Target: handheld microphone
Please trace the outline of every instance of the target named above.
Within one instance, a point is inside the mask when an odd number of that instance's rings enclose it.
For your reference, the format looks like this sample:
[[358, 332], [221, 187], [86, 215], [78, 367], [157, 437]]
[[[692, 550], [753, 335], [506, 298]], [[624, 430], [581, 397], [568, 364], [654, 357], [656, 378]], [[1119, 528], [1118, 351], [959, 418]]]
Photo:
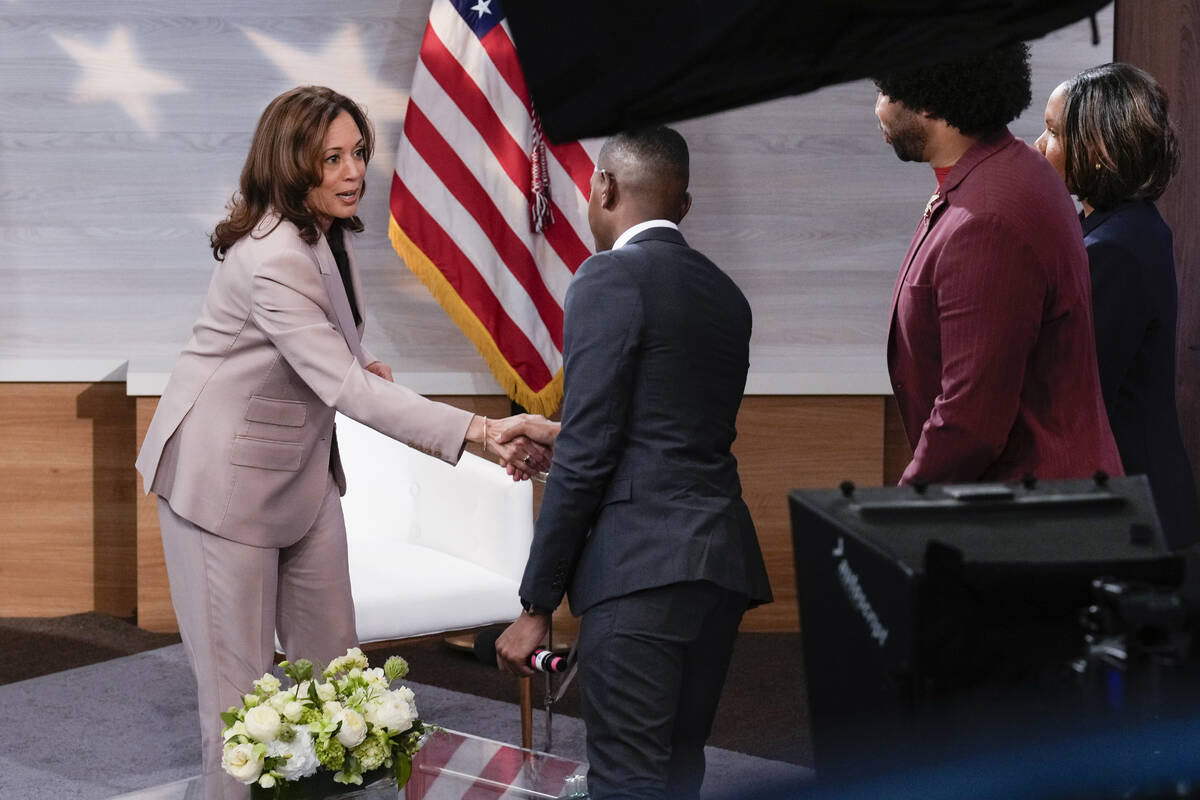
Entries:
[[569, 667], [567, 656], [539, 647], [534, 650], [529, 659], [531, 668], [539, 672], [547, 672], [556, 673], [565, 672]]
[[[529, 666], [536, 671], [541, 672], [560, 673], [568, 671], [570, 664], [566, 654], [555, 652], [538, 646], [529, 657]], [[496, 641], [503, 632], [504, 627], [494, 627], [480, 632], [476, 637], [473, 647], [474, 654], [480, 662], [494, 666], [496, 662]]]

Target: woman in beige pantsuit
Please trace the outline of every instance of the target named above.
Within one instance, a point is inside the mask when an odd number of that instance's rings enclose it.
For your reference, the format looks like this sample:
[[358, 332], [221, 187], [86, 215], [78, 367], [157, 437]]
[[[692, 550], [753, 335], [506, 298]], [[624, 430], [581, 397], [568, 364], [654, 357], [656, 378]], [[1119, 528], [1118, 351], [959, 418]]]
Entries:
[[455, 464], [466, 442], [487, 442], [502, 459], [531, 473], [549, 467], [548, 451], [525, 439], [500, 445], [482, 417], [430, 400], [391, 382], [391, 371], [361, 345], [363, 305], [349, 232], [363, 230], [356, 213], [373, 144], [370, 124], [356, 103], [325, 87], [299, 87], [273, 100], [259, 121], [228, 218], [217, 225], [211, 243], [218, 263], [191, 338], [178, 359], [136, 461], [147, 491], [156, 492], [173, 605], [197, 681], [205, 774], [221, 771], [220, 712], [233, 705], [272, 664], [276, 631], [288, 657], [327, 661], [357, 644], [340, 499], [346, 485], [337, 454], [334, 421], [335, 410], [439, 459]]

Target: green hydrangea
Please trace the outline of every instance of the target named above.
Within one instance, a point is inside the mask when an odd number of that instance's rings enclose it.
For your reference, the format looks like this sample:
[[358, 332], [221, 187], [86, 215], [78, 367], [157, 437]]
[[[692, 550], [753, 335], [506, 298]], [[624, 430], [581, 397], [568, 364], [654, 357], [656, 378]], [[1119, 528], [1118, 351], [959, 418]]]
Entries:
[[322, 736], [315, 741], [315, 752], [322, 766], [329, 770], [341, 770], [345, 762], [346, 754], [345, 747], [335, 739]]
[[377, 730], [353, 750], [353, 754], [359, 761], [362, 771], [368, 772], [384, 765], [388, 758], [389, 754], [388, 740], [386, 735], [380, 736], [382, 732]]

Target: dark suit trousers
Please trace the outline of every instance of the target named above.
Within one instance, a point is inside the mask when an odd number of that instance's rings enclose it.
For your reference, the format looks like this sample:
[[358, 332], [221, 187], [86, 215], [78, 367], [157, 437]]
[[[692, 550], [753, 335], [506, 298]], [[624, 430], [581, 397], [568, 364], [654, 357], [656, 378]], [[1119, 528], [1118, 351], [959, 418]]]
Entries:
[[591, 800], [612, 800], [616, 798], [695, 798], [699, 792], [705, 765], [703, 752], [724, 683], [737, 630], [747, 606], [747, 597], [704, 581], [668, 585], [604, 601], [583, 612], [577, 649], [581, 676], [581, 709], [587, 731], [588, 781]]

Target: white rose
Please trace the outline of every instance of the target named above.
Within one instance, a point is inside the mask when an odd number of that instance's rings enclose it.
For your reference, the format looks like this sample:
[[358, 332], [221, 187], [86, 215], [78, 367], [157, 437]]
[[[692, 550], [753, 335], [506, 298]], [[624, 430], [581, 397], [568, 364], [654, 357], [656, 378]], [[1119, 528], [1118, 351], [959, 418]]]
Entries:
[[227, 745], [223, 751], [222, 760], [222, 765], [226, 772], [234, 778], [244, 784], [250, 784], [258, 779], [262, 771], [264, 760], [262, 754], [255, 756], [254, 745], [247, 743], [235, 745]]
[[380, 699], [380, 703], [369, 712], [368, 721], [377, 726], [382, 727], [394, 732], [402, 732], [408, 730], [417, 716], [417, 712], [413, 698], [413, 693], [404, 686], [397, 690], [385, 693]]
[[273, 708], [278, 712], [282, 713], [284, 708], [294, 699], [291, 693], [286, 692], [279, 692], [273, 695], [267, 700], [267, 704]]
[[325, 683], [317, 684], [317, 697], [323, 702], [327, 702], [333, 700], [336, 696], [336, 689], [332, 683]]
[[277, 693], [281, 687], [281, 682], [276, 676], [270, 673], [265, 673], [262, 678], [254, 682], [254, 685], [257, 690], [261, 690], [265, 694]]
[[291, 742], [274, 741], [266, 746], [266, 755], [272, 757], [291, 756], [276, 769], [285, 780], [292, 781], [311, 776], [317, 772], [319, 765], [312, 736], [307, 727], [296, 728], [296, 734]]
[[282, 710], [282, 715], [290, 722], [297, 723], [303, 714], [304, 706], [301, 702], [293, 700], [287, 703]]
[[366, 722], [358, 712], [352, 709], [345, 709], [334, 719], [341, 722], [341, 727], [338, 732], [337, 739], [342, 745], [348, 749], [355, 747], [363, 742], [367, 733]]
[[337, 714], [342, 710], [342, 706], [340, 702], [334, 701], [330, 701], [323, 704], [322, 709], [326, 717], [330, 719], [335, 719]]
[[261, 705], [247, 711], [245, 718], [245, 725], [250, 736], [256, 740], [266, 742], [277, 738], [280, 732], [282, 723], [279, 713], [268, 705]]

